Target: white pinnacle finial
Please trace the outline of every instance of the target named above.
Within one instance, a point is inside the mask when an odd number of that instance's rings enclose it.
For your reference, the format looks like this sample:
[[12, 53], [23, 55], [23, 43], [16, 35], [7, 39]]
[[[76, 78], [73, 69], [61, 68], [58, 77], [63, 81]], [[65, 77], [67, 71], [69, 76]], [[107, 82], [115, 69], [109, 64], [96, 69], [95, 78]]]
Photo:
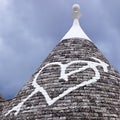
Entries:
[[74, 38], [81, 38], [86, 39], [91, 41], [89, 37], [85, 34], [81, 27], [79, 23], [79, 19], [81, 15], [80, 8], [81, 7], [77, 4], [74, 4], [72, 8], [73, 8], [73, 12], [72, 15], [74, 20], [73, 23], [72, 27], [70, 29], [65, 35], [62, 39], [62, 40]]
[[79, 19], [81, 15], [80, 12], [80, 6], [78, 4], [74, 4], [72, 8], [73, 8], [73, 18], [75, 19]]

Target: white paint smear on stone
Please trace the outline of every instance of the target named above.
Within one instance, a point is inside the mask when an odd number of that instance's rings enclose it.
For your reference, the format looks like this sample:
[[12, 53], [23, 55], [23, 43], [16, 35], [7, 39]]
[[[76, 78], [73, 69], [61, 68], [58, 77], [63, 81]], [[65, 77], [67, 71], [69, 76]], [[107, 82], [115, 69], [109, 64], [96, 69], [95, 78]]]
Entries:
[[[96, 62], [91, 61], [81, 60], [73, 61], [67, 64], [63, 64], [60, 62], [56, 62], [50, 63], [41, 68], [38, 72], [39, 73], [36, 73], [33, 80], [32, 85], [35, 89], [34, 90], [31, 94], [26, 97], [28, 98], [23, 99], [18, 105], [14, 107], [5, 114], [5, 116], [9, 115], [13, 111], [15, 116], [20, 112], [21, 108], [26, 101], [34, 95], [39, 92], [41, 92], [44, 97], [46, 101], [49, 106], [55, 103], [56, 101], [65, 96], [71, 92], [77, 89], [86, 85], [92, 84], [96, 82], [97, 82], [98, 79], [100, 79], [100, 74], [97, 68], [97, 66], [101, 66], [103, 68], [104, 72], [108, 72], [107, 66], [108, 68], [108, 66], [109, 65], [104, 62], [103, 62], [99, 59], [92, 57]], [[62, 93], [58, 96], [53, 98], [54, 99], [51, 99], [46, 90], [37, 83], [37, 79], [40, 74], [43, 70], [44, 69], [49, 66], [53, 66], [51, 65], [56, 65], [60, 66], [61, 70], [60, 77], [59, 79], [64, 79], [66, 83], [68, 80], [68, 76], [69, 76], [76, 73], [84, 71], [89, 68], [93, 69], [94, 73], [95, 71], [95, 76], [91, 79], [87, 81], [84, 81], [74, 86], [69, 88]], [[68, 73], [65, 73], [67, 67], [68, 67], [73, 64], [77, 64], [75, 63], [84, 63], [88, 64], [84, 66], [83, 67], [76, 70], [74, 70]]]

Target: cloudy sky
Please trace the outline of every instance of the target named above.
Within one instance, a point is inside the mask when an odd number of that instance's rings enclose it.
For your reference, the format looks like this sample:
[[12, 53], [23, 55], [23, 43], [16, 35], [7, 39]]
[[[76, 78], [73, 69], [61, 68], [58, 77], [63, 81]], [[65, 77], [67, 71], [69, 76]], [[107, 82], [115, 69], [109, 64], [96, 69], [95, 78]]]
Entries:
[[81, 25], [83, 29], [96, 45], [102, 52], [114, 67], [120, 72], [120, 0], [62, 0], [0, 0], [0, 93], [5, 99], [13, 98], [20, 89], [26, 82], [31, 76], [34, 71], [39, 67], [42, 62], [61, 39], [67, 31], [68, 31], [72, 24], [72, 19], [71, 14], [72, 10], [71, 8], [74, 3], [78, 3], [81, 7], [82, 17], [80, 21]]

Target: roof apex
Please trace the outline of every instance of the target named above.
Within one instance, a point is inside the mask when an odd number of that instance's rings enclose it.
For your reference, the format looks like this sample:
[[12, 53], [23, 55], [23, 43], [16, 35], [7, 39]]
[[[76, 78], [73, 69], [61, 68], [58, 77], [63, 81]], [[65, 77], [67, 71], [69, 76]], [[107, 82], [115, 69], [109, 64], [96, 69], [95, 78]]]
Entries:
[[79, 23], [79, 19], [81, 15], [80, 10], [80, 6], [78, 4], [74, 4], [73, 7], [73, 11], [72, 15], [74, 20], [73, 19], [73, 24], [69, 31], [68, 31], [62, 39], [62, 40], [66, 39], [75, 38], [83, 38], [91, 41], [89, 37], [85, 34], [81, 27]]

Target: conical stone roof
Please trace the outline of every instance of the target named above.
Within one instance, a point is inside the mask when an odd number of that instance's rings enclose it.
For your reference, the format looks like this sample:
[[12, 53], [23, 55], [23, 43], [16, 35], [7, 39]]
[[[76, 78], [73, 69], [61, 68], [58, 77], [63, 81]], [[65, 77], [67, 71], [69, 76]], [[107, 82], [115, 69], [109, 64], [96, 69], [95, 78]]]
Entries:
[[[120, 118], [120, 76], [118, 72], [114, 70], [114, 69], [108, 61], [102, 54], [99, 50], [87, 36], [81, 37], [79, 35], [75, 36], [73, 35], [69, 37], [62, 37], [65, 38], [61, 40], [38, 69], [32, 76], [30, 80], [26, 83], [17, 95], [11, 102], [10, 104], [5, 106], [2, 114], [1, 119], [10, 120], [119, 120]], [[78, 8], [77, 5], [73, 8]], [[67, 34], [72, 35], [68, 32]]]

